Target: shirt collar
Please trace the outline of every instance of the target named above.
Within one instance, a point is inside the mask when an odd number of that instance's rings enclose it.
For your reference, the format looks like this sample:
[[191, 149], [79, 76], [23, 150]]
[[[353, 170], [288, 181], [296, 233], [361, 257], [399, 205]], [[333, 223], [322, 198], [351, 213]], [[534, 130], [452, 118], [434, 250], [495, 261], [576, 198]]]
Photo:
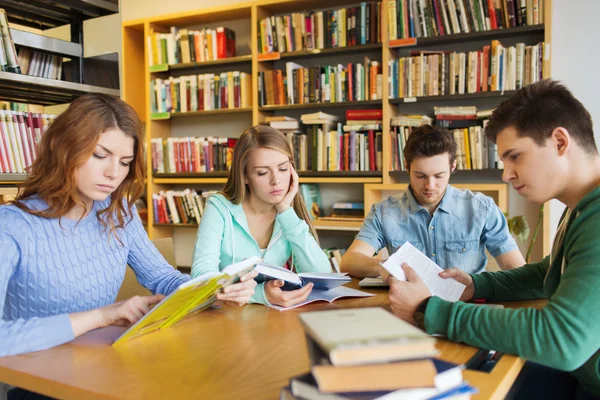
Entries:
[[[437, 209], [438, 209], [446, 213], [451, 214], [452, 206], [451, 201], [452, 203], [453, 192], [455, 189], [450, 185], [448, 185], [445, 193]], [[411, 214], [414, 214], [425, 208], [419, 204], [414, 195], [410, 184], [409, 187], [405, 194], [407, 201], [409, 210]]]

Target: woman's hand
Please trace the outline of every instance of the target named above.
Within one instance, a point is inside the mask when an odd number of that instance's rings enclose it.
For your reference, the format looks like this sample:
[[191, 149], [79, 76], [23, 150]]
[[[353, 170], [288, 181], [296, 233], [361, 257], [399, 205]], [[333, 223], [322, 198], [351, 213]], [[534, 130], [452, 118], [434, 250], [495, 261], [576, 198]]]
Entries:
[[254, 278], [258, 277], [258, 272], [256, 270], [252, 270], [241, 277], [239, 282], [225, 288], [222, 293], [217, 293], [217, 300], [230, 306], [242, 306], [248, 303], [254, 292], [254, 290], [257, 284]]
[[277, 204], [276, 207], [278, 213], [282, 213], [292, 206], [295, 197], [298, 192], [298, 187], [299, 177], [293, 166], [290, 165], [290, 174], [291, 174], [289, 190], [280, 203]]
[[280, 288], [286, 283], [282, 280], [272, 280], [265, 283], [264, 287], [265, 295], [270, 304], [281, 306], [286, 308], [300, 303], [306, 300], [310, 293], [313, 287], [313, 283], [310, 283], [299, 289], [290, 291], [284, 291]]
[[146, 314], [153, 306], [161, 301], [164, 297], [164, 295], [159, 294], [151, 296], [135, 296], [127, 300], [121, 301], [98, 309], [99, 313], [99, 320], [98, 327], [104, 327], [112, 325], [119, 326], [129, 326], [134, 324]]
[[466, 286], [464, 291], [459, 300], [464, 301], [469, 301], [474, 297], [475, 291], [474, 283], [471, 275], [464, 271], [457, 268], [450, 268], [439, 273], [439, 276], [446, 279], [448, 278], [452, 278]]

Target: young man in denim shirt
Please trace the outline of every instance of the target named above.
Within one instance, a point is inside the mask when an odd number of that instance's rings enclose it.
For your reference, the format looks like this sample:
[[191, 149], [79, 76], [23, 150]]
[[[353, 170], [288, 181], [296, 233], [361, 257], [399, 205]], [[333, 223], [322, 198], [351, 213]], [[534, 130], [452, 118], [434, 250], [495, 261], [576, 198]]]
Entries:
[[467, 190], [459, 190], [448, 184], [451, 174], [456, 167], [457, 145], [451, 132], [443, 128], [424, 125], [414, 130], [408, 138], [404, 151], [405, 164], [410, 176], [409, 190], [398, 196], [393, 196], [373, 206], [355, 240], [342, 259], [341, 270], [357, 277], [375, 277], [381, 274], [380, 259], [373, 259], [374, 254], [385, 247], [390, 255], [407, 241], [416, 247], [444, 269], [457, 267], [469, 273], [479, 273], [485, 270], [487, 260], [485, 248], [494, 256], [501, 269], [506, 270], [522, 266], [525, 261], [509, 231], [505, 217], [490, 197]]

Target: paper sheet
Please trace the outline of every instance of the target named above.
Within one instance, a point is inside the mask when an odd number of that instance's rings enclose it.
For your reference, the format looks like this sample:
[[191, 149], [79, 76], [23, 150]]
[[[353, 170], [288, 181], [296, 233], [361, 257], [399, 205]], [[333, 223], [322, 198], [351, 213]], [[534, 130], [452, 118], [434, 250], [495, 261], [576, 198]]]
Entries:
[[402, 268], [402, 263], [407, 263], [420, 277], [433, 295], [452, 302], [459, 300], [466, 287], [465, 285], [451, 278], [445, 279], [438, 275], [444, 270], [436, 264], [411, 244], [407, 241], [393, 254], [385, 261], [382, 265], [392, 276], [401, 281], [406, 281], [406, 277]]

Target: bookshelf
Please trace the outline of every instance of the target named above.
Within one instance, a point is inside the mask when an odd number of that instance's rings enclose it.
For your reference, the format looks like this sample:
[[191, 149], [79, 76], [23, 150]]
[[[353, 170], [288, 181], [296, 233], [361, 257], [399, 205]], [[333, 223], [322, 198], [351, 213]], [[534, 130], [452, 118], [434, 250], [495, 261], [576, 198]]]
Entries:
[[[387, 83], [390, 74], [387, 67], [389, 61], [406, 55], [415, 50], [446, 50], [467, 51], [476, 50], [493, 39], [504, 40], [511, 44], [520, 40], [533, 44], [543, 40], [547, 45], [551, 42], [551, 0], [544, 0], [543, 24], [425, 38], [390, 40], [388, 33], [388, 17], [381, 18], [381, 42], [344, 47], [280, 52], [264, 54], [259, 53], [259, 21], [267, 17], [311, 10], [322, 10], [355, 6], [361, 2], [345, 0], [257, 0], [123, 22], [123, 94], [126, 101], [133, 106], [145, 123], [147, 144], [154, 138], [166, 138], [179, 135], [180, 121], [193, 120], [200, 126], [208, 118], [240, 118], [245, 127], [262, 123], [269, 116], [289, 115], [295, 118], [305, 112], [322, 111], [342, 116], [345, 109], [381, 108], [383, 116], [382, 155], [382, 169], [374, 173], [336, 172], [299, 172], [301, 183], [319, 183], [336, 192], [359, 189], [364, 201], [366, 214], [374, 202], [389, 194], [407, 190], [408, 174], [390, 170], [390, 120], [398, 115], [421, 113], [432, 115], [434, 105], [475, 105], [482, 108], [493, 107], [514, 93], [510, 90], [478, 93], [391, 99]], [[351, 62], [352, 57], [360, 58], [367, 55], [380, 62], [383, 81], [381, 99], [350, 102], [260, 106], [258, 93], [259, 73], [282, 68], [288, 60], [313, 65]], [[150, 81], [161, 74], [182, 74], [184, 70], [201, 68], [206, 71], [247, 65], [252, 79], [252, 106], [245, 110], [219, 110], [184, 113], [173, 113], [164, 119], [154, 119], [150, 109]], [[166, 31], [172, 26], [183, 28], [232, 24], [243, 27], [243, 31], [248, 33], [248, 47], [234, 58], [191, 65], [175, 65], [152, 68], [148, 66], [146, 37], [151, 29]], [[501, 171], [496, 170], [458, 171], [450, 181], [457, 187], [480, 191], [493, 197], [503, 211], [512, 210], [513, 197], [507, 185], [501, 182]], [[226, 180], [227, 173], [172, 174], [152, 175], [152, 163], [148, 160], [147, 168], [148, 176], [147, 197], [161, 190], [178, 189], [188, 186], [198, 189], [221, 189]], [[323, 234], [341, 232], [355, 233], [361, 226], [358, 222], [316, 220], [315, 225]], [[149, 216], [148, 233], [152, 239], [174, 235], [179, 227], [166, 224], [155, 224], [152, 219], [152, 202], [148, 201]], [[544, 77], [550, 77], [550, 57], [543, 59]], [[537, 215], [537, 211], [530, 206], [528, 210], [515, 212], [522, 214]], [[544, 235], [543, 252], [549, 248], [549, 237]], [[389, 0], [382, 0], [382, 10], [387, 10]], [[534, 225], [536, 221], [530, 217], [529, 224]], [[240, 40], [240, 34], [236, 30], [236, 40]]]
[[[84, 58], [83, 33], [83, 21], [89, 19], [118, 13], [118, 3], [114, 0], [94, 2], [79, 0], [73, 0], [65, 4], [56, 4], [49, 2], [39, 2], [35, 4], [28, 2], [0, 1], [0, 8], [5, 9], [10, 25], [10, 33], [16, 48], [25, 60], [21, 60], [22, 72], [27, 72], [23, 66], [34, 65], [33, 51], [38, 57], [36, 63], [45, 66], [38, 71], [40, 75], [58, 77], [62, 79], [56, 79], [12, 72], [0, 71], [0, 101], [32, 104], [40, 106], [50, 106], [69, 103], [78, 97], [91, 92], [100, 93], [119, 98], [118, 79], [118, 62], [104, 60], [109, 57]], [[0, 196], [6, 193], [13, 193], [16, 188], [26, 177], [25, 173], [3, 172], [0, 175]], [[70, 25], [71, 41], [62, 40], [29, 31], [25, 31], [26, 27], [42, 30], [59, 27], [65, 25]], [[104, 76], [117, 76], [116, 82], [108, 83], [93, 73], [96, 68], [100, 69]], [[20, 139], [12, 138], [11, 145], [14, 151], [23, 151], [23, 144]], [[26, 169], [14, 167], [8, 170], [22, 171]], [[42, 107], [34, 112], [43, 115]], [[55, 59], [60, 60], [61, 67], [54, 63]], [[20, 29], [11, 26], [18, 23]], [[24, 57], [25, 53], [29, 54], [29, 58]], [[24, 167], [30, 164], [30, 159]], [[30, 143], [32, 147], [35, 139]]]

